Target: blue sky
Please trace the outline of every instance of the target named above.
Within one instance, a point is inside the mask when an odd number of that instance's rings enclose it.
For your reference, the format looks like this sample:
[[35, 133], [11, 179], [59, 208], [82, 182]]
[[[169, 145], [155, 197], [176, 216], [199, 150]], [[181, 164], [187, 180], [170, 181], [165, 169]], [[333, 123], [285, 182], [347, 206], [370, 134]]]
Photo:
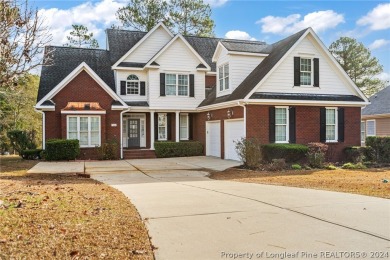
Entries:
[[[351, 0], [341, 1], [332, 0], [328, 1], [303, 0], [289, 1], [262, 1], [206, 0], [212, 6], [213, 16], [215, 23], [215, 33], [217, 37], [262, 40], [270, 44], [309, 26], [313, 27], [326, 46], [341, 36], [353, 37], [371, 49], [373, 55], [377, 57], [384, 68], [384, 72], [380, 77], [384, 79], [390, 79], [390, 5], [389, 1], [355, 1]], [[116, 22], [115, 11], [127, 2], [123, 0], [66, 1], [52, 0], [48, 1], [35, 0], [32, 4], [40, 10], [40, 14], [46, 17], [46, 22], [53, 34], [52, 45], [61, 45], [66, 42], [66, 35], [70, 32], [72, 24], [84, 24], [95, 34], [101, 47], [105, 48], [105, 40], [104, 29], [109, 27]]]

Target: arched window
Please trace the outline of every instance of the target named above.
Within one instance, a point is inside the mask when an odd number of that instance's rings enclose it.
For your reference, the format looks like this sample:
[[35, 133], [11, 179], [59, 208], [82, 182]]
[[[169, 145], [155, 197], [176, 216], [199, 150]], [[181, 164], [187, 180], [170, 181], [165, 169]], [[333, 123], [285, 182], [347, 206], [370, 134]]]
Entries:
[[126, 86], [126, 94], [131, 95], [139, 95], [139, 79], [136, 75], [132, 74], [127, 77]]

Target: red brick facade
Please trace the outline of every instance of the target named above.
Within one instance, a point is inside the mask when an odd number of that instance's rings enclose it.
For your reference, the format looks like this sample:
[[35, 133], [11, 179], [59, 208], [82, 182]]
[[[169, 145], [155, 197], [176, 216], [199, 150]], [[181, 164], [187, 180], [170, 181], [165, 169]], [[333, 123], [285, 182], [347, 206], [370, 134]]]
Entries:
[[211, 88], [215, 86], [216, 86], [216, 76], [205, 76], [205, 87], [207, 88]]
[[[65, 108], [68, 102], [98, 102], [102, 108], [106, 110], [106, 114], [101, 115], [101, 143], [114, 140], [120, 144], [120, 111], [116, 110], [111, 110], [111, 105], [113, 101], [112, 97], [93, 79], [84, 71], [83, 71], [78, 75], [60, 91], [55, 95], [52, 99], [55, 104], [55, 111], [45, 112], [46, 119], [45, 134], [46, 140], [56, 138], [66, 139], [67, 135], [66, 130], [66, 114], [61, 114], [61, 109]], [[96, 159], [97, 156], [95, 148], [82, 148], [80, 156], [81, 159]], [[115, 128], [112, 124], [116, 124]]]

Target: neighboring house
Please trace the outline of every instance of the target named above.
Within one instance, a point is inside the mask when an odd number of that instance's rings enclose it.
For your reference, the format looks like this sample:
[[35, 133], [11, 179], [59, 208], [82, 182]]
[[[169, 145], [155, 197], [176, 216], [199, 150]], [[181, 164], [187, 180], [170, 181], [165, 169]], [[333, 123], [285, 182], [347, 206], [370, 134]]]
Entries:
[[390, 86], [389, 86], [375, 94], [369, 98], [370, 104], [365, 107], [362, 111], [361, 132], [361, 140], [364, 144], [366, 136], [390, 136]]
[[147, 33], [113, 29], [107, 29], [107, 50], [60, 47], [46, 47], [45, 59], [52, 58], [52, 65], [42, 68], [38, 99], [35, 109], [43, 113], [43, 141], [53, 138], [79, 138], [84, 159], [97, 157], [95, 147], [112, 140], [119, 142], [121, 158], [147, 157], [153, 156], [154, 142], [169, 140], [177, 142], [191, 140], [198, 140], [205, 146], [204, 154], [229, 159], [237, 159], [234, 141], [242, 137], [259, 138], [262, 143], [294, 143], [325, 142], [330, 144], [332, 160], [340, 160], [344, 146], [360, 145], [360, 124], [361, 108], [369, 103], [367, 99], [346, 74], [311, 28], [306, 29], [278, 42], [268, 45], [263, 42], [174, 35], [161, 22]]

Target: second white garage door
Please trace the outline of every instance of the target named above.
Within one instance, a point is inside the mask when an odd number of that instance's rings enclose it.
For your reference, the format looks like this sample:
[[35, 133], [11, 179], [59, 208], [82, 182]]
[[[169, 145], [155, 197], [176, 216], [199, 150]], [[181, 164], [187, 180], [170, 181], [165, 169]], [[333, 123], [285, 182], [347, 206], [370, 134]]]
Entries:
[[245, 135], [244, 120], [235, 120], [231, 121], [225, 121], [224, 124], [224, 139], [225, 155], [225, 159], [237, 160], [238, 162], [240, 159], [236, 151], [234, 141], [240, 140], [241, 138], [246, 136]]

